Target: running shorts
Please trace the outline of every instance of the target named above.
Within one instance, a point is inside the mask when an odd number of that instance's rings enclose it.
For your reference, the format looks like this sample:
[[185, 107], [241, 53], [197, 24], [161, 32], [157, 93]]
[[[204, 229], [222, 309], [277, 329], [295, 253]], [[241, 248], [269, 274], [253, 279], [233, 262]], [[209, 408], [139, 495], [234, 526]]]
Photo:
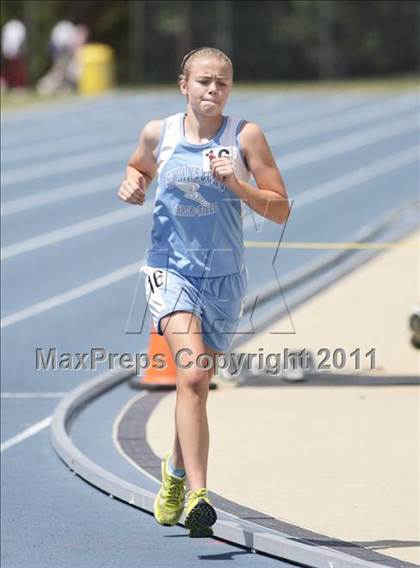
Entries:
[[228, 350], [234, 338], [243, 310], [247, 286], [247, 271], [245, 266], [240, 272], [225, 276], [202, 278], [186, 276], [174, 271], [156, 267], [144, 266], [141, 270], [145, 276], [145, 288], [148, 305], [157, 332], [162, 336], [161, 319], [172, 313], [183, 311], [195, 314], [201, 321], [201, 331], [204, 343], [217, 352], [224, 352]]

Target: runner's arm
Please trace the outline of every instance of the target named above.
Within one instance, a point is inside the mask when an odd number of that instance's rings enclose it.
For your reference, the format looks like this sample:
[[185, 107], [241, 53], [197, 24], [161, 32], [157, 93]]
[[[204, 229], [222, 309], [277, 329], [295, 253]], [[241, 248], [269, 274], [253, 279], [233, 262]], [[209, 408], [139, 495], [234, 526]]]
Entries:
[[159, 144], [161, 124], [160, 119], [148, 122], [140, 134], [138, 145], [128, 162], [125, 172], [125, 178], [120, 187], [118, 195], [122, 200], [134, 204], [143, 204], [145, 191], [151, 183], [156, 174], [157, 168], [156, 151]]
[[256, 181], [257, 187], [251, 185], [242, 181], [238, 180], [235, 188], [231, 188], [240, 197], [246, 201], [249, 206], [262, 216], [280, 224], [287, 220], [290, 210], [287, 192], [284, 182], [275, 161], [269, 145], [261, 128], [256, 123], [246, 123], [240, 134], [241, 144], [247, 165]]
[[157, 164], [155, 152], [158, 146], [160, 137], [161, 124], [161, 120], [153, 120], [146, 124], [140, 135], [138, 145], [135, 151], [130, 158], [126, 170], [126, 177], [133, 175], [135, 176], [139, 173], [143, 174], [147, 181], [147, 187], [152, 181], [156, 174]]

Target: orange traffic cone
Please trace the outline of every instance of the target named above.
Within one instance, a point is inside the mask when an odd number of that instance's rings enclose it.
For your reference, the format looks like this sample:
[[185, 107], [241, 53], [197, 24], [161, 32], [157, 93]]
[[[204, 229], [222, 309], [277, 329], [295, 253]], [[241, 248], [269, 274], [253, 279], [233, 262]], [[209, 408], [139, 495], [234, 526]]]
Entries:
[[[148, 354], [148, 359], [152, 362], [150, 368], [147, 369], [138, 380], [138, 376], [134, 376], [129, 384], [136, 389], [160, 390], [172, 389], [176, 388], [176, 365], [171, 353], [169, 346], [164, 336], [158, 334], [153, 325], [150, 336]], [[163, 368], [160, 368], [161, 365], [153, 361], [156, 354], [163, 356], [163, 360], [165, 364]]]

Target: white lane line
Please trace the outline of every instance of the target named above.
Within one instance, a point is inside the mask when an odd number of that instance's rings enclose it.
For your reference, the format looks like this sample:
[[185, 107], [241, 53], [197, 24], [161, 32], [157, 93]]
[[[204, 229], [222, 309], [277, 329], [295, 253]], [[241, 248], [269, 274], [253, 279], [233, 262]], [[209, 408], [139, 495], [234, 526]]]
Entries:
[[[65, 145], [69, 141], [78, 137], [80, 140], [90, 135], [88, 133], [103, 134], [103, 138], [109, 138], [109, 134], [118, 124], [118, 131], [125, 131], [126, 134], [133, 130], [138, 134], [138, 128], [143, 123], [133, 124], [132, 119], [127, 118], [127, 111], [121, 114], [114, 113], [104, 120], [103, 115], [99, 109], [94, 109], [95, 119], [83, 120], [79, 117], [77, 121], [68, 126], [64, 125], [62, 131], [57, 129], [53, 130], [47, 128], [27, 127], [24, 131], [18, 132], [12, 127], [4, 132], [2, 139], [6, 139], [6, 144], [1, 148], [2, 154], [4, 151], [4, 162], [8, 162], [10, 157], [11, 161], [15, 162], [20, 150], [25, 155], [26, 150], [36, 153], [34, 149], [38, 146], [42, 149], [43, 146], [48, 144], [55, 149]], [[82, 125], [82, 130], [78, 129], [78, 125]], [[148, 121], [144, 119], [143, 124]]]
[[122, 173], [112, 173], [91, 180], [81, 181], [50, 190], [40, 192], [24, 197], [10, 200], [3, 204], [1, 208], [1, 217], [6, 216], [23, 211], [50, 204], [55, 203], [104, 191], [112, 191], [113, 188], [117, 188], [122, 179]]
[[277, 128], [272, 129], [267, 132], [271, 143], [286, 143], [338, 130], [342, 128], [356, 126], [361, 123], [369, 122], [382, 117], [394, 116], [400, 112], [411, 110], [418, 110], [417, 99], [407, 96], [403, 96], [379, 105], [372, 103], [366, 105], [351, 112], [341, 114], [332, 120], [325, 120], [325, 116], [317, 117], [311, 120], [307, 120], [304, 124]]
[[33, 121], [31, 127], [37, 121], [41, 122], [35, 126], [39, 127], [42, 126], [51, 127], [50, 120], [55, 117], [73, 120], [75, 118], [79, 119], [81, 113], [85, 112], [88, 116], [94, 111], [98, 110], [105, 112], [112, 110], [118, 105], [118, 99], [115, 97], [116, 93], [112, 94], [100, 95], [88, 99], [83, 99], [76, 97], [69, 101], [63, 100], [56, 100], [53, 105], [48, 105], [48, 110], [45, 109], [45, 105], [35, 103], [33, 106], [9, 112], [3, 116], [3, 122], [5, 126], [17, 126], [22, 125], [25, 129], [29, 121]]
[[[419, 129], [419, 124], [416, 120], [397, 121], [371, 128], [338, 138], [331, 142], [312, 146], [304, 150], [285, 155], [277, 159], [281, 162], [280, 171], [284, 172], [295, 167], [317, 161], [361, 147], [385, 139], [404, 133]], [[149, 202], [138, 211], [138, 209], [119, 210], [100, 216], [44, 234], [12, 244], [1, 249], [1, 262], [6, 259], [69, 239], [105, 227], [152, 212], [152, 203]]]
[[387, 123], [383, 125], [373, 127], [340, 137], [330, 142], [317, 144], [311, 147], [288, 154], [278, 158], [280, 165], [280, 170], [285, 170], [294, 168], [334, 156], [343, 154], [352, 150], [357, 149], [376, 142], [396, 136], [414, 131], [419, 130], [420, 124], [417, 120], [416, 114], [412, 117]]
[[[95, 138], [87, 137], [83, 138], [80, 134], [69, 136], [65, 142], [61, 139], [58, 143], [52, 144], [51, 141], [33, 144], [31, 148], [20, 148], [9, 157], [4, 151], [3, 156], [3, 165], [8, 167], [3, 170], [6, 172], [10, 165], [22, 164], [22, 158], [26, 162], [32, 160], [46, 158], [50, 158], [56, 155], [71, 153], [78, 153], [82, 151], [97, 149], [102, 146], [105, 149], [112, 145], [124, 143], [129, 143], [130, 139], [127, 135], [127, 124], [121, 129], [124, 134], [111, 140], [107, 137], [107, 133], [105, 129], [100, 137], [98, 137], [96, 128], [94, 132]], [[109, 128], [114, 126], [110, 124], [107, 129], [109, 133]], [[13, 171], [17, 170], [16, 166]]]
[[150, 202], [140, 207], [133, 206], [129, 208], [121, 209], [78, 223], [31, 238], [16, 243], [2, 248], [1, 251], [1, 261], [32, 251], [48, 246], [107, 227], [126, 221], [144, 216], [152, 212], [153, 204], [154, 203]]
[[68, 393], [64, 392], [0, 392], [0, 399], [44, 399], [42, 398], [49, 399], [61, 398]]
[[0, 445], [0, 451], [2, 452], [17, 444], [34, 435], [40, 431], [48, 427], [52, 420], [52, 415], [51, 415], [36, 423], [24, 430], [20, 433]]
[[[70, 125], [80, 129], [72, 133], [82, 136], [88, 131], [101, 127], [107, 128], [114, 119], [119, 123], [127, 119], [127, 112], [131, 110], [137, 116], [140, 110], [144, 111], [145, 105], [150, 103], [149, 111], [153, 112], [155, 107], [161, 108], [162, 104], [174, 102], [174, 97], [159, 98], [154, 95], [143, 99], [141, 95], [131, 99], [120, 98], [105, 104], [101, 101], [97, 100], [82, 108], [70, 107], [66, 109], [62, 106], [49, 106], [47, 111], [39, 108], [35, 113], [21, 109], [15, 113], [2, 116], [2, 127], [6, 136], [2, 137], [1, 150], [8, 149], [24, 144], [24, 138], [27, 133], [43, 136], [29, 141], [30, 144], [42, 143], [48, 141], [53, 144], [65, 138]], [[61, 121], [61, 131], [56, 127], [57, 121], [52, 120], [55, 114]], [[54, 137], [45, 138], [45, 134], [53, 133]]]
[[140, 268], [146, 260], [144, 258], [136, 262], [124, 266], [103, 276], [76, 287], [68, 291], [52, 297], [46, 300], [34, 304], [26, 308], [13, 313], [1, 319], [1, 327], [2, 329], [14, 324], [62, 305], [127, 278], [139, 272]]
[[[106, 120], [104, 123], [103, 110], [94, 108], [99, 111], [100, 118], [91, 118], [89, 122], [83, 121], [83, 132], [57, 135], [53, 138], [25, 141], [22, 132], [18, 133], [14, 141], [12, 136], [15, 132], [5, 134], [2, 139], [10, 144], [2, 145], [3, 161], [8, 163], [10, 153], [15, 161], [19, 157], [18, 152], [31, 157], [39, 155], [40, 150], [47, 153], [48, 148], [56, 151], [51, 147], [54, 143], [58, 150], [65, 148], [68, 143], [71, 148], [75, 142], [90, 133], [97, 135], [98, 131], [108, 133], [117, 123], [120, 130], [133, 125], [132, 121], [127, 123], [127, 111], [119, 112], [113, 110], [112, 114], [107, 113]], [[331, 112], [349, 107], [361, 100], [360, 96], [344, 97], [340, 95], [335, 95], [331, 97], [324, 97], [319, 101], [313, 100], [309, 108], [300, 102], [296, 116], [300, 117], [303, 110], [306, 116], [325, 108]], [[291, 99], [287, 100], [283, 94], [269, 97], [265, 96], [256, 110], [258, 117], [280, 113], [283, 117], [290, 112], [296, 113], [296, 108], [291, 109], [288, 105]], [[250, 104], [250, 99], [242, 100], [235, 99], [234, 110], [235, 115], [239, 112], [246, 111]], [[153, 114], [153, 107], [157, 105], [156, 101], [149, 110]], [[174, 102], [167, 99], [169, 103]], [[9, 142], [11, 138], [13, 143]]]
[[3, 174], [2, 179], [2, 183], [3, 189], [10, 185], [27, 181], [32, 181], [39, 178], [72, 172], [88, 167], [91, 167], [121, 160], [127, 161], [127, 156], [135, 151], [135, 143], [134, 139], [132, 143], [119, 145], [101, 151], [97, 150], [75, 155], [71, 157], [56, 158], [30, 167], [21, 166]]
[[[94, 147], [109, 138], [109, 133], [114, 129], [117, 123], [119, 131], [124, 132], [125, 139], [123, 136], [118, 142], [135, 142], [135, 138], [127, 139], [127, 134], [134, 130], [134, 137], [138, 136], [141, 122], [133, 127], [133, 121], [127, 116], [127, 112], [117, 113], [114, 112], [112, 115], [108, 115], [105, 122], [104, 117], [95, 119], [95, 124], [89, 123], [89, 129], [84, 122], [84, 131], [79, 133], [63, 134], [52, 139], [51, 138], [42, 140], [25, 142], [21, 134], [21, 142], [18, 146], [14, 146], [7, 148], [2, 148], [2, 157], [3, 165], [7, 165], [22, 162], [22, 155], [27, 160], [35, 158], [50, 157], [54, 155]], [[274, 100], [272, 105], [279, 107], [278, 100]], [[119, 139], [112, 139], [109, 143], [115, 144]], [[267, 111], [264, 104], [264, 114], [272, 111]]]
[[[75, 171], [89, 166], [93, 167], [99, 165], [120, 160], [126, 160], [128, 154], [133, 152], [135, 148], [135, 141], [129, 144], [117, 145], [110, 149], [80, 154], [76, 154], [70, 157], [55, 158], [30, 167], [17, 167], [3, 173], [2, 180], [3, 189], [7, 189], [7, 186], [48, 176]], [[295, 110], [279, 109], [279, 112], [271, 113], [270, 123], [283, 124], [294, 122], [298, 118], [303, 118], [306, 116], [313, 116], [314, 110], [313, 103], [310, 107], [300, 108]], [[322, 109], [325, 105], [329, 113], [347, 108], [353, 106], [353, 100], [344, 100], [338, 99], [330, 101], [324, 101], [319, 105]]]
[[[6, 216], [45, 205], [59, 202], [107, 190], [116, 185], [121, 181], [121, 174], [109, 174], [104, 176], [90, 180], [73, 183], [63, 187], [59, 187], [54, 189], [41, 192], [20, 198], [10, 200], [3, 204], [1, 208], [1, 216]], [[280, 141], [285, 142], [283, 134]], [[324, 119], [321, 124], [326, 124]], [[385, 111], [389, 112], [388, 106]], [[345, 106], [350, 106], [349, 102]], [[288, 114], [286, 118], [291, 118]], [[293, 127], [291, 130], [293, 135]], [[373, 104], [370, 103], [369, 107]]]
[[[324, 184], [307, 191], [303, 196], [289, 197], [297, 201], [295, 206], [302, 207], [336, 193], [346, 190], [408, 164], [419, 160], [418, 155], [418, 148], [413, 148], [402, 152], [388, 158], [384, 158], [335, 180], [330, 183]], [[129, 264], [124, 267], [69, 291], [28, 307], [3, 318], [0, 327], [3, 328], [44, 312], [55, 307], [59, 306], [104, 287], [126, 278], [136, 273], [146, 260], [144, 258], [137, 263]]]
[[[266, 132], [270, 139], [270, 143], [284, 143], [305, 137], [336, 130], [343, 127], [368, 121], [388, 114], [397, 111], [412, 108], [413, 97], [405, 95], [395, 100], [387, 101], [378, 107], [377, 103], [370, 102], [362, 107], [357, 107], [356, 111], [333, 118], [334, 122], [326, 121], [324, 116], [318, 117], [300, 126], [293, 125], [285, 128], [268, 129]], [[29, 195], [30, 196], [10, 200], [3, 204], [1, 210], [1, 217], [42, 206], [107, 190], [116, 185], [121, 181], [121, 174], [109, 174], [104, 176], [90, 180], [70, 184], [66, 186]]]
[[[309, 105], [304, 102], [295, 108], [290, 109], [287, 107], [283, 107], [260, 113], [258, 108], [254, 109], [255, 115], [251, 116], [253, 121], [257, 121], [264, 116], [268, 116], [269, 120], [269, 125], [265, 133], [270, 132], [269, 128], [274, 124], [279, 125], [285, 125], [290, 124], [294, 125], [313, 117], [314, 115], [334, 119], [336, 113], [349, 109], [355, 106], [360, 99], [353, 97], [345, 99], [339, 95], [327, 99], [323, 98], [320, 100], [313, 99]], [[379, 104], [376, 101], [376, 106]]]
[[298, 207], [302, 207], [329, 196], [365, 182], [371, 179], [420, 160], [420, 146], [418, 146], [378, 160], [362, 168], [360, 168], [351, 173], [336, 178], [332, 181], [315, 187], [293, 197], [294, 203], [294, 208]]

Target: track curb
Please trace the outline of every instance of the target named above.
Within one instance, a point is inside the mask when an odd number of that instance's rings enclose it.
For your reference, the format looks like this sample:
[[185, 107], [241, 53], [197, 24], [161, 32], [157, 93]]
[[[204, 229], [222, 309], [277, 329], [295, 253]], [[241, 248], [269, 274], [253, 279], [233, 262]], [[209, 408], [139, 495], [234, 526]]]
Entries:
[[[73, 443], [70, 436], [70, 425], [88, 404], [128, 379], [132, 375], [132, 371], [118, 370], [108, 372], [76, 388], [63, 398], [55, 409], [50, 430], [51, 440], [54, 449], [61, 459], [72, 471], [97, 488], [126, 503], [153, 514], [154, 493], [133, 484], [100, 467], [80, 451]], [[233, 520], [218, 520], [214, 526], [214, 536], [230, 543], [251, 549], [251, 551], [270, 555], [280, 559], [315, 568], [377, 568], [384, 565], [353, 557], [322, 546], [317, 546], [289, 536], [285, 534], [280, 534], [227, 513]], [[401, 562], [401, 566], [409, 564]]]

